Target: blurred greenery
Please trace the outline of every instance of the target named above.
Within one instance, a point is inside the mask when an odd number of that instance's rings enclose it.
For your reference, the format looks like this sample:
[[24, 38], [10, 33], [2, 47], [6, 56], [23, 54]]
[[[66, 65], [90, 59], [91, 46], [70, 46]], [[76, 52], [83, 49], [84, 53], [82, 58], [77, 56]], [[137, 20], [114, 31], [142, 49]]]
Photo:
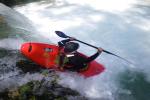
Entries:
[[41, 0], [0, 0], [0, 2], [10, 7], [16, 5], [24, 4], [37, 1], [43, 1]]

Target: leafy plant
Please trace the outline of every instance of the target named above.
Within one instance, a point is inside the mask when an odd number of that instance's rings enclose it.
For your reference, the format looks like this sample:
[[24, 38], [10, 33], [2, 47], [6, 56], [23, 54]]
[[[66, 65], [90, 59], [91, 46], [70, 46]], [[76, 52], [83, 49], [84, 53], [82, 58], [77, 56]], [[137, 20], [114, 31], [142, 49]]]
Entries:
[[59, 78], [60, 76], [61, 75], [56, 75], [54, 76], [53, 77], [53, 78], [51, 82], [51, 83], [53, 86], [58, 83], [58, 79], [61, 79]]
[[41, 73], [46, 76], [49, 72], [48, 70], [45, 70], [45, 71]]
[[47, 68], [50, 68], [50, 66], [47, 66]]
[[60, 67], [60, 70], [63, 70], [63, 67]]
[[49, 54], [45, 53], [42, 55], [45, 57], [50, 57]]
[[53, 61], [58, 64], [59, 64], [60, 57], [57, 55], [56, 58], [57, 59]]
[[69, 62], [69, 59], [66, 57], [64, 57], [64, 59], [63, 63], [65, 63]]
[[[42, 73], [44, 76], [40, 82], [38, 89], [40, 89], [45, 80], [45, 76], [50, 72], [47, 70], [43, 71]], [[52, 76], [51, 79], [52, 80], [51, 83], [53, 86], [59, 82], [57, 80], [60, 75], [54, 75], [56, 76]], [[54, 60], [54, 63], [56, 63], [55, 67], [58, 67], [59, 65], [60, 58], [59, 55], [56, 55], [56, 60]], [[50, 59], [50, 55], [46, 53], [44, 53], [43, 56], [46, 57], [47, 57], [46, 62], [50, 62], [49, 57]], [[66, 62], [69, 60], [65, 59], [65, 63]], [[59, 68], [62, 70], [63, 70], [63, 67]], [[45, 67], [48, 68], [50, 68], [50, 66]], [[47, 50], [44, 51], [49, 52]], [[47, 83], [48, 85], [49, 80]], [[43, 88], [43, 90], [44, 90], [44, 89]]]
[[61, 68], [60, 66], [60, 70], [63, 70], [63, 68], [65, 64], [65, 63], [69, 62], [69, 59], [66, 57], [64, 57], [63, 63]]

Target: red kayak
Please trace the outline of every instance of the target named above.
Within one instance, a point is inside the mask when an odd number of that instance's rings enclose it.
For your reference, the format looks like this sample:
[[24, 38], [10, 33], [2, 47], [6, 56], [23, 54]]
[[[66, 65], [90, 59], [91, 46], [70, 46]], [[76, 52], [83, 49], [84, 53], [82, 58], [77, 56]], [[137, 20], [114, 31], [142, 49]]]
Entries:
[[[59, 54], [58, 55], [59, 51], [59, 47], [54, 45], [39, 43], [26, 43], [22, 45], [21, 48], [22, 53], [27, 57], [38, 64], [45, 67], [49, 67], [51, 69], [58, 70], [56, 71], [67, 72], [65, 71], [67, 70], [61, 69], [61, 66], [59, 66], [60, 68], [56, 67], [56, 65], [59, 65], [56, 62], [57, 58]], [[100, 64], [95, 61], [91, 61], [93, 62], [88, 63], [86, 67], [80, 70], [81, 71], [77, 73], [83, 75], [86, 77], [94, 76], [100, 74], [105, 68]], [[79, 53], [83, 56], [87, 58], [89, 56], [83, 55], [85, 54]]]

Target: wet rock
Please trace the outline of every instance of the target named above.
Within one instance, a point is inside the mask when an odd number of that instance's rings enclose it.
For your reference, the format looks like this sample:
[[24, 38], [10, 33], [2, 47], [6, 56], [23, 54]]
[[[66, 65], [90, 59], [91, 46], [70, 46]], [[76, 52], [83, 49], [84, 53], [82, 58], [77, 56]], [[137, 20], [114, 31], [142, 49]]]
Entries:
[[4, 91], [0, 93], [0, 100], [10, 100], [10, 97], [8, 96], [9, 92], [7, 89], [5, 90]]
[[55, 86], [46, 87], [48, 92], [53, 92], [54, 94], [64, 96], [64, 97], [69, 96], [80, 96], [79, 92], [76, 91], [69, 88], [66, 88], [58, 84], [55, 84]]
[[63, 96], [59, 95], [56, 95], [49, 91], [48, 93], [46, 88], [44, 92], [43, 90], [42, 93], [43, 94], [39, 94], [35, 91], [41, 91], [39, 88], [35, 88], [36, 86], [40, 84], [40, 82], [30, 82], [20, 87], [14, 89], [8, 90], [8, 89], [4, 91], [1, 93], [0, 94], [0, 100], [55, 100], [53, 99], [58, 100], [67, 100], [67, 98]]
[[41, 84], [41, 82], [37, 81], [32, 81], [28, 83], [23, 85], [24, 86], [21, 86], [17, 88], [11, 89], [7, 89], [0, 93], [0, 100], [76, 100], [77, 97], [78, 99], [79, 100], [87, 100], [86, 98], [82, 96], [76, 91], [72, 90], [68, 88], [66, 88], [58, 84], [56, 84], [52, 86], [53, 85], [48, 85], [42, 84], [42, 87], [39, 88], [39, 87]]
[[27, 72], [32, 73], [36, 73], [39, 72], [37, 73], [42, 72], [42, 69], [46, 69], [46, 68], [39, 65], [30, 60], [20, 60], [20, 61], [16, 63], [16, 67], [17, 67], [22, 70], [23, 73], [27, 73]]

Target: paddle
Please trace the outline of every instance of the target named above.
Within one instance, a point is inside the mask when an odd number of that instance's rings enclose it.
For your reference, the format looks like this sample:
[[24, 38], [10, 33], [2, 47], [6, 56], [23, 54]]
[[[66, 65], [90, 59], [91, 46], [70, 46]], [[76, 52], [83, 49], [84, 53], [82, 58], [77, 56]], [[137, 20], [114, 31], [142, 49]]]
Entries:
[[[55, 32], [59, 37], [66, 38], [70, 38], [70, 37], [65, 35], [63, 32], [59, 31], [55, 31]], [[105, 50], [103, 50], [103, 52], [113, 55], [122, 59], [132, 64], [132, 63], [125, 59], [119, 56]], [[97, 49], [99, 48], [92, 45], [86, 43], [79, 40], [75, 39], [77, 41], [92, 47]]]

